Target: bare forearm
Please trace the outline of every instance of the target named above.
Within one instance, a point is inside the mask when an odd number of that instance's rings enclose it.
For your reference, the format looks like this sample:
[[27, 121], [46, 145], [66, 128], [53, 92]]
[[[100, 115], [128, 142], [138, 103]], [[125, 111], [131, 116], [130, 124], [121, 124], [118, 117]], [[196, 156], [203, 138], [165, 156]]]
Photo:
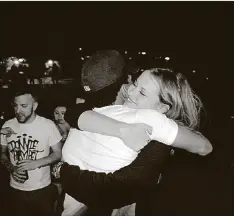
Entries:
[[195, 132], [195, 133], [198, 138], [199, 139], [201, 140], [201, 144], [200, 148], [196, 149], [193, 150], [197, 151], [196, 153], [202, 156], [205, 156], [213, 151], [213, 148], [209, 140], [200, 133], [199, 132]]
[[79, 119], [78, 124], [80, 129], [88, 131], [94, 133], [98, 133], [104, 135], [116, 137], [121, 139], [126, 146], [130, 148], [134, 151], [138, 151], [142, 149], [148, 142], [149, 138], [149, 134], [153, 133], [152, 132], [152, 128], [150, 126], [143, 124], [130, 124], [116, 120], [96, 112], [92, 111], [87, 111], [83, 113], [82, 113]]
[[37, 160], [39, 166], [38, 168], [46, 166], [58, 161], [61, 159], [61, 152], [54, 152], [48, 156]]
[[5, 153], [2, 153], [1, 158], [1, 164], [3, 164], [7, 169], [10, 173], [12, 173], [14, 168], [9, 159]]
[[211, 144], [208, 139], [198, 132], [195, 132], [187, 128], [183, 127], [179, 127], [178, 133], [176, 138], [172, 145], [172, 146], [184, 149], [190, 152], [198, 154], [202, 156], [204, 156], [212, 152], [213, 148]]
[[81, 114], [78, 121], [78, 125], [81, 130], [89, 131], [90, 132], [97, 133], [109, 136], [113, 136], [116, 137], [121, 138], [121, 130], [127, 126], [128, 124], [116, 120], [108, 117], [99, 113], [95, 112], [90, 110], [91, 111], [87, 111]]

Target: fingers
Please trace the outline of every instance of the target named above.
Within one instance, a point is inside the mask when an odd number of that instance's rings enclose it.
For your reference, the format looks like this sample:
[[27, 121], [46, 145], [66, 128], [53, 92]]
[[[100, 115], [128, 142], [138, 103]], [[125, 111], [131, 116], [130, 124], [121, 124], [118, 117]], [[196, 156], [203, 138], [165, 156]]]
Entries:
[[9, 133], [14, 134], [16, 134], [16, 132], [11, 128], [7, 128], [9, 131]]
[[15, 176], [13, 176], [14, 180], [20, 183], [23, 183], [27, 180], [23, 180]]
[[9, 133], [15, 133], [13, 129], [9, 127], [5, 127], [7, 128], [2, 128], [4, 129]]
[[20, 172], [27, 170], [27, 162], [23, 161], [19, 161], [18, 163], [17, 161], [17, 172], [22, 171]]
[[142, 123], [137, 123], [134, 125], [138, 126], [138, 130], [140, 126], [140, 128], [143, 128], [141, 129], [147, 132], [147, 134], [152, 135], [153, 128], [149, 125]]
[[29, 160], [20, 160], [22, 161], [18, 161], [17, 164], [19, 166], [27, 164], [27, 163], [31, 161]]
[[151, 135], [152, 135], [153, 129], [150, 125], [149, 128], [147, 130], [148, 134]]
[[25, 172], [20, 172], [16, 171], [18, 172], [14, 172], [12, 175], [13, 178], [18, 182], [22, 183], [26, 181], [27, 179], [27, 175], [26, 177]]
[[25, 163], [23, 160], [22, 161], [18, 161], [16, 164], [16, 165], [20, 166]]
[[5, 128], [4, 129], [4, 134], [8, 137], [9, 137], [14, 134], [18, 134], [12, 129], [13, 128], [7, 127]]
[[150, 135], [152, 135], [152, 130], [154, 129], [150, 126], [146, 124], [143, 124], [144, 126], [145, 131]]
[[21, 178], [25, 178], [26, 177], [25, 172], [26, 171], [18, 171], [16, 172], [18, 176], [19, 175]]
[[22, 172], [26, 170], [26, 168], [27, 167], [21, 166], [17, 168], [17, 172]]

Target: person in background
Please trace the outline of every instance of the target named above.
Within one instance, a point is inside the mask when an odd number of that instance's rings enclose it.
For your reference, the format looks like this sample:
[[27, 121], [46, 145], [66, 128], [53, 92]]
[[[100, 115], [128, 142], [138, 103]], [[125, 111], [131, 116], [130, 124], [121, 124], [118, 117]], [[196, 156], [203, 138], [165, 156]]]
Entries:
[[59, 131], [62, 137], [62, 143], [64, 143], [68, 135], [69, 131], [71, 127], [68, 122], [64, 119], [65, 114], [67, 110], [67, 106], [64, 104], [60, 104], [56, 106], [53, 112], [53, 120]]
[[61, 70], [60, 66], [58, 61], [54, 61], [51, 70], [52, 68], [51, 73], [51, 75], [53, 83], [54, 84], [59, 84], [59, 81]]
[[[14, 132], [11, 136], [1, 135], [1, 150], [2, 148], [1, 160], [8, 170], [10, 174], [10, 183], [9, 202], [12, 203], [8, 211], [9, 215], [40, 216], [44, 215], [49, 216], [53, 215], [56, 189], [51, 183], [50, 165], [55, 162], [61, 159], [61, 140], [62, 138], [54, 123], [50, 120], [35, 114], [38, 106], [38, 100], [36, 94], [30, 88], [25, 86], [25, 88], [15, 89], [15, 93], [12, 102], [15, 114], [15, 118], [9, 120], [4, 123], [3, 128], [11, 128]], [[51, 148], [52, 153], [49, 152]]]
[[[70, 126], [65, 120], [64, 117], [67, 110], [67, 105], [64, 103], [60, 102], [59, 104], [58, 102], [53, 111], [53, 118], [52, 118], [62, 137], [61, 143], [63, 148], [64, 142], [65, 142], [71, 127]], [[57, 215], [60, 215], [63, 209], [62, 209], [64, 197], [65, 195], [61, 184], [59, 180], [53, 178], [53, 175], [52, 177], [52, 183], [56, 186], [58, 191], [58, 195], [57, 199], [55, 203], [55, 211]]]

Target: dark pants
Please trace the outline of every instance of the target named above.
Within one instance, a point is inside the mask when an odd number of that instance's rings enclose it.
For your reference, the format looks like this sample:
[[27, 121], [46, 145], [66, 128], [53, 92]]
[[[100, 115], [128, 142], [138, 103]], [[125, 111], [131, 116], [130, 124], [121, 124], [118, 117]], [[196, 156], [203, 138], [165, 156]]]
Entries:
[[5, 215], [9, 214], [7, 213], [9, 209], [10, 203], [8, 206], [9, 189], [10, 191], [9, 183], [10, 179], [9, 178], [9, 174], [7, 170], [4, 166], [0, 164], [0, 201], [1, 205], [0, 210], [0, 215]]
[[88, 209], [84, 214], [84, 216], [111, 216], [113, 210], [111, 209], [106, 209], [102, 208], [104, 209], [92, 208], [88, 208]]
[[24, 216], [53, 216], [54, 214], [54, 204], [56, 197], [57, 193], [57, 189], [54, 185], [50, 185], [44, 188], [32, 191], [23, 191], [12, 188], [10, 190], [10, 198], [9, 202], [11, 203], [9, 211], [9, 215], [11, 216], [15, 215]]

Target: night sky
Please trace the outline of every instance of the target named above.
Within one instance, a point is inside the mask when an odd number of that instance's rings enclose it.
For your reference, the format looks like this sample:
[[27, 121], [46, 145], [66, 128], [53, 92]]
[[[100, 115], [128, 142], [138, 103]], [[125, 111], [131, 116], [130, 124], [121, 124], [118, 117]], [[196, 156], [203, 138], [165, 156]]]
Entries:
[[145, 2], [147, 3], [139, 2], [1, 2], [1, 54], [3, 55], [9, 52], [16, 52], [26, 55], [53, 55], [62, 56], [76, 52], [79, 46], [83, 46], [94, 49], [106, 47], [139, 49], [140, 48], [146, 48], [161, 52], [173, 53], [185, 56], [198, 57], [201, 59], [213, 58], [227, 52], [232, 35], [232, 18], [231, 13], [233, 6], [232, 2]]
[[199, 75], [202, 78], [209, 77], [209, 81], [200, 88], [206, 97], [212, 98], [212, 102], [221, 96], [227, 105], [225, 105], [231, 114], [233, 90], [232, 86], [233, 78], [232, 62], [233, 56], [233, 2], [0, 2], [1, 11], [0, 16], [1, 23], [0, 46], [0, 57], [13, 56], [13, 55], [28, 58], [35, 61], [44, 60], [50, 58], [55, 58], [60, 60], [68, 71], [75, 68], [75, 61], [80, 46], [89, 54], [98, 49], [111, 48], [124, 50], [141, 51], [151, 51], [158, 55], [167, 55], [177, 60], [177, 62], [191, 68], [197, 68], [203, 73]]

